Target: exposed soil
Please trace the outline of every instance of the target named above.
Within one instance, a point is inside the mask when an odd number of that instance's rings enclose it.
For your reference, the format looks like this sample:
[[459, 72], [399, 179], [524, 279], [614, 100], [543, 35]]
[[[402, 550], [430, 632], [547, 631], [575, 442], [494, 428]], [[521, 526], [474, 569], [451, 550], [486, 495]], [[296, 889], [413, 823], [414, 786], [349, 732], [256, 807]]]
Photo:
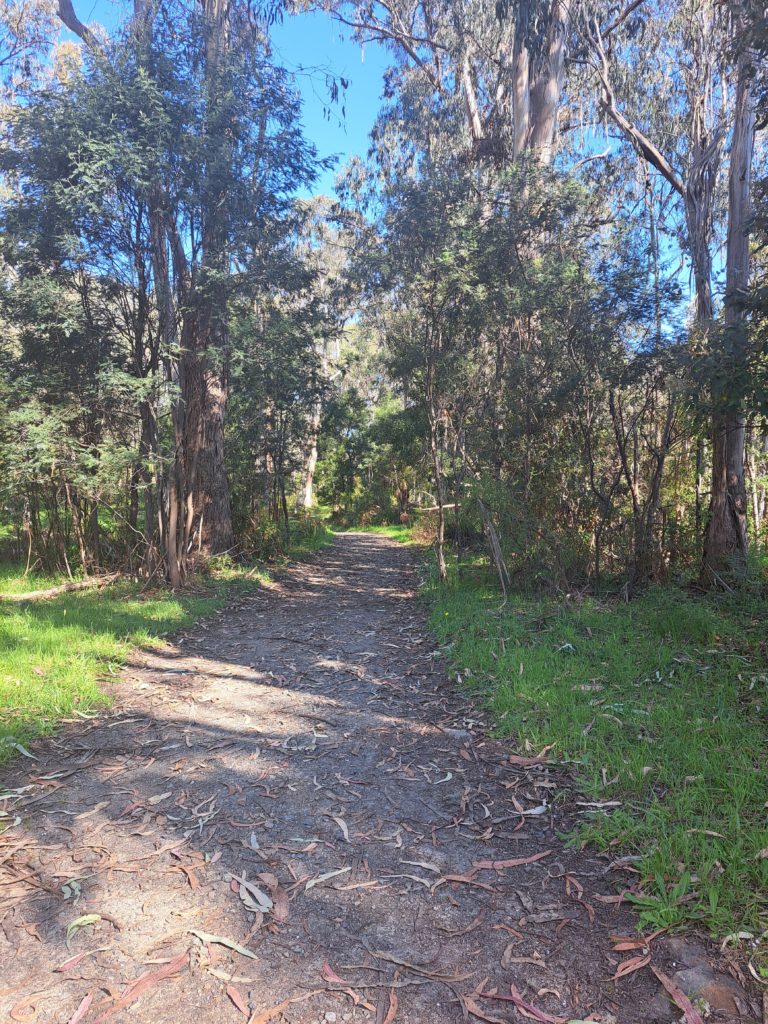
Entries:
[[[382, 537], [349, 533], [313, 561], [281, 572], [279, 579], [161, 650], [140, 651], [122, 674], [114, 712], [69, 728], [0, 774], [0, 791], [27, 788], [5, 801], [22, 819], [0, 837], [0, 1018], [21, 1021], [209, 1022], [282, 1020], [296, 1024], [354, 1021], [447, 1024], [468, 1018], [507, 1022], [527, 1019], [511, 995], [535, 1006], [543, 1021], [582, 1019], [633, 1024], [679, 1020], [682, 1012], [660, 996], [657, 980], [645, 966], [614, 983], [618, 965], [644, 951], [613, 951], [612, 935], [633, 935], [635, 922], [627, 904], [615, 901], [628, 882], [602, 859], [564, 846], [558, 836], [579, 809], [559, 766], [510, 761], [510, 746], [486, 738], [482, 714], [448, 677], [424, 626], [410, 551]], [[660, 939], [652, 945], [653, 964], [670, 973], [676, 968]], [[72, 933], [67, 946], [67, 926], [82, 915], [101, 915]], [[209, 937], [230, 939], [250, 955], [235, 951]], [[485, 861], [530, 860], [513, 867]]]

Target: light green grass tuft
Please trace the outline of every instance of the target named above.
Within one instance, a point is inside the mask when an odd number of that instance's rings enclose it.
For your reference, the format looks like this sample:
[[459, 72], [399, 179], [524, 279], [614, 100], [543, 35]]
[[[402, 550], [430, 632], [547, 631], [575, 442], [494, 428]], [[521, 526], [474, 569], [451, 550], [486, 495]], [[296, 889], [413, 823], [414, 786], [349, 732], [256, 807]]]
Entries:
[[[141, 597], [135, 584], [118, 584], [99, 591], [83, 591], [65, 594], [51, 600], [0, 606], [0, 761], [14, 753], [13, 741], [26, 746], [36, 736], [51, 733], [60, 721], [110, 703], [108, 680], [133, 647], [150, 644], [224, 605], [236, 592], [258, 586], [258, 579], [232, 568], [206, 577], [189, 590], [176, 595], [163, 590]], [[6, 567], [0, 584], [4, 593], [21, 592], [59, 583], [37, 577], [21, 580]]]
[[380, 534], [405, 544], [411, 544], [416, 543], [413, 538], [412, 533], [413, 527], [408, 524], [387, 524], [383, 525], [354, 526], [349, 528], [349, 532], [358, 532]]
[[[193, 586], [177, 594], [161, 589], [142, 597], [138, 585], [126, 583], [113, 585], [100, 591], [80, 591], [26, 604], [0, 604], [0, 761], [14, 755], [17, 743], [25, 746], [37, 736], [50, 734], [61, 721], [109, 704], [109, 679], [134, 646], [148, 645], [225, 605], [237, 592], [257, 586], [264, 573], [244, 569], [227, 556], [212, 559], [207, 574], [195, 580]], [[292, 522], [291, 543], [281, 561], [305, 557], [331, 543], [334, 535], [321, 519], [313, 518]], [[0, 594], [18, 594], [51, 587], [66, 581], [59, 577], [26, 576], [16, 567], [0, 566]]]

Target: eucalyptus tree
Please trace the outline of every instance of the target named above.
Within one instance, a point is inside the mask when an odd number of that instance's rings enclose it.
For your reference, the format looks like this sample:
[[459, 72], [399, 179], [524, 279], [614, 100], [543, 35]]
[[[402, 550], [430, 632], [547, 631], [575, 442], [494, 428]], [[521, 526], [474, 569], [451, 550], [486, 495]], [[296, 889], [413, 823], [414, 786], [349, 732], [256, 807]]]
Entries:
[[[146, 556], [151, 563], [156, 506], [149, 478], [157, 454], [158, 342], [149, 290], [150, 271], [145, 216], [133, 182], [142, 166], [126, 148], [118, 161], [112, 119], [126, 95], [118, 74], [101, 80], [96, 88], [74, 64], [68, 75], [33, 84], [21, 104], [6, 110], [6, 135], [2, 155], [6, 189], [2, 206], [2, 248], [9, 275], [3, 297], [6, 321], [15, 331], [17, 354], [11, 372], [16, 384], [15, 415], [25, 421], [30, 443], [19, 448], [19, 468], [29, 465], [32, 431], [43, 430], [47, 418], [52, 433], [60, 431], [72, 458], [55, 458], [47, 473], [63, 490], [85, 569], [99, 562], [98, 505], [104, 500], [103, 471], [108, 462], [117, 469], [116, 452], [122, 451], [123, 468], [131, 475], [129, 511], [109, 510], [123, 520], [130, 535], [137, 531], [139, 480], [144, 480]], [[141, 420], [139, 450], [133, 447], [135, 411]]]
[[0, 73], [8, 90], [12, 93], [37, 73], [50, 48], [55, 33], [56, 11], [54, 0], [0, 0]]
[[375, 39], [391, 49], [396, 64], [389, 74], [389, 88], [426, 88], [434, 106], [451, 105], [459, 94], [463, 110], [464, 136], [475, 157], [529, 154], [542, 163], [551, 163], [555, 154], [558, 114], [565, 73], [567, 43], [571, 27], [573, 5], [562, 0], [517, 4], [502, 0], [494, 4], [477, 0], [461, 4], [451, 0], [376, 0], [372, 3], [355, 0], [321, 0], [317, 5], [351, 29], [362, 43]]
[[[146, 93], [141, 104], [125, 106], [103, 129], [112, 131], [113, 161], [141, 161], [141, 173], [134, 175], [136, 193], [145, 210], [151, 267], [151, 288], [166, 369], [176, 391], [171, 407], [172, 439], [163, 497], [162, 549], [171, 582], [180, 583], [186, 558], [193, 548], [205, 555], [229, 549], [234, 542], [225, 455], [225, 426], [230, 364], [229, 312], [233, 296], [269, 284], [269, 275], [293, 236], [292, 196], [297, 186], [312, 181], [318, 166], [314, 150], [304, 140], [298, 122], [298, 99], [286, 74], [271, 61], [265, 22], [254, 19], [251, 5], [208, 0], [203, 4], [138, 4], [122, 39], [105, 43], [80, 21], [69, 0], [60, 0], [60, 19], [81, 38], [88, 53], [88, 82], [95, 88], [120, 62], [133, 83], [143, 84]], [[117, 171], [102, 161], [106, 188]]]
[[[299, 242], [299, 252], [306, 268], [312, 275], [311, 287], [306, 294], [306, 322], [316, 324], [315, 348], [321, 374], [326, 386], [325, 393], [339, 372], [340, 336], [345, 322], [353, 312], [353, 298], [350, 287], [350, 277], [345, 273], [352, 239], [337, 204], [327, 196], [318, 196], [299, 204], [304, 216]], [[296, 503], [297, 508], [307, 510], [312, 508], [315, 498], [315, 478], [318, 456], [318, 444], [323, 412], [323, 393], [317, 392], [309, 420]]]
[[[747, 550], [747, 501], [744, 460], [746, 419], [745, 402], [749, 387], [745, 378], [748, 368], [745, 308], [750, 282], [750, 250], [752, 169], [755, 137], [755, 105], [752, 82], [752, 58], [749, 51], [742, 49], [737, 58], [732, 89], [732, 125], [728, 178], [728, 212], [723, 353], [728, 363], [726, 373], [716, 376], [713, 386], [714, 417], [713, 426], [712, 505], [704, 549], [704, 573], [718, 574], [731, 567], [734, 560], [743, 564]], [[739, 33], [744, 18], [738, 5], [732, 15]]]
[[[630, 6], [631, 15], [603, 26], [595, 13], [585, 14], [581, 22], [587, 60], [599, 88], [599, 108], [641, 158], [664, 181], [680, 208], [681, 239], [691, 263], [695, 288], [694, 334], [712, 352], [707, 364], [714, 369], [707, 383], [711, 406], [712, 476], [710, 511], [704, 539], [702, 575], [711, 581], [746, 559], [747, 546], [744, 444], [745, 349], [738, 344], [741, 300], [749, 278], [748, 242], [749, 196], [754, 130], [750, 84], [745, 58], [732, 59], [731, 52], [741, 19], [740, 8], [725, 9], [709, 0], [687, 0], [683, 5], [661, 3]], [[715, 327], [716, 307], [713, 297], [713, 261], [718, 231], [727, 222], [725, 313], [726, 344], [721, 344], [722, 331]], [[723, 157], [727, 153], [727, 174], [723, 173]]]

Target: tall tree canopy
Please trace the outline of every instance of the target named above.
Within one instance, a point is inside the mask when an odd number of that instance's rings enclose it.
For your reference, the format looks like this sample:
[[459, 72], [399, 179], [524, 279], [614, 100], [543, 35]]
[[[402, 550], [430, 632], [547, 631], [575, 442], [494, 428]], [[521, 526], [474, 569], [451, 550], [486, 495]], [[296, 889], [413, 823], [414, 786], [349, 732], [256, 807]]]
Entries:
[[[136, 0], [131, 16], [112, 35], [85, 23], [71, 0], [14, 2], [0, 8], [4, 102], [0, 242], [4, 264], [0, 455], [5, 513], [28, 560], [71, 571], [121, 563], [180, 586], [194, 563], [222, 553], [251, 553], [321, 501], [338, 519], [410, 517], [418, 505], [434, 514], [440, 575], [447, 577], [450, 541], [458, 554], [489, 537], [503, 584], [525, 566], [555, 586], [615, 577], [631, 592], [647, 581], [684, 569], [710, 587], [747, 572], [750, 546], [764, 546], [768, 445], [765, 427], [765, 10], [747, 0], [724, 7], [707, 0], [632, 0], [628, 3], [458, 3], [451, 0], [324, 0], [258, 8], [245, 0]], [[303, 133], [297, 90], [271, 51], [270, 22], [307, 8], [322, 12], [361, 42], [376, 41], [390, 61], [367, 156], [353, 159], [340, 177], [337, 197], [296, 198], [326, 166]], [[78, 41], [56, 41], [61, 25]]]

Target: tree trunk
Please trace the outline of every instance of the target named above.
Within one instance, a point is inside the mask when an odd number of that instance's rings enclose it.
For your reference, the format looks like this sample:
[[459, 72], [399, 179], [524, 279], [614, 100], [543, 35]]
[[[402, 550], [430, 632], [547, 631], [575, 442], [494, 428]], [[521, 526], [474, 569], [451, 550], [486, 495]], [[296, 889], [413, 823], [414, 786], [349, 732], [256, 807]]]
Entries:
[[321, 403], [317, 402], [313, 410], [309, 425], [308, 448], [305, 458], [305, 462], [300, 491], [296, 504], [298, 508], [302, 508], [308, 511], [312, 508], [314, 501], [314, 479], [318, 457], [318, 439], [321, 417]]
[[516, 159], [523, 153], [528, 141], [530, 129], [530, 59], [528, 49], [516, 38], [513, 51], [512, 78], [513, 101], [512, 106], [513, 128], [513, 154]]
[[447, 582], [447, 568], [445, 560], [445, 484], [442, 471], [437, 430], [437, 424], [433, 422], [430, 425], [430, 447], [432, 458], [435, 481], [436, 493], [437, 514], [438, 518], [436, 536], [436, 555], [439, 579], [441, 583]]
[[[193, 480], [194, 512], [197, 523], [199, 552], [206, 556], [225, 552], [234, 546], [229, 486], [226, 474], [224, 430], [228, 393], [228, 365], [229, 345], [226, 277], [229, 257], [227, 245], [227, 198], [220, 183], [213, 177], [209, 183], [210, 199], [205, 210], [202, 231], [203, 262], [200, 273], [199, 308], [194, 316], [193, 341], [187, 371], [188, 393], [186, 445], [190, 462], [194, 464]], [[211, 150], [207, 164], [210, 176], [230, 163], [232, 146], [224, 63], [229, 46], [228, 3], [224, 0], [204, 0], [208, 105], [206, 116], [206, 147]]]
[[203, 423], [203, 444], [198, 463], [200, 507], [200, 548], [205, 555], [222, 553], [231, 549], [235, 545], [231, 518], [230, 495], [224, 460], [224, 428], [228, 389], [216, 372], [209, 372], [205, 377], [205, 401]]
[[[747, 359], [744, 314], [744, 301], [749, 285], [750, 262], [749, 255], [750, 191], [755, 129], [755, 116], [751, 85], [751, 61], [748, 53], [742, 53], [738, 59], [733, 132], [730, 155], [725, 310], [725, 329], [727, 348], [733, 358], [732, 377], [725, 386], [730, 393], [713, 416], [713, 453], [711, 505], [703, 555], [702, 578], [709, 583], [731, 570], [741, 571], [745, 568], [748, 546], [747, 523], [747, 500], [744, 469], [745, 421], [743, 401], [739, 395], [735, 401], [731, 394], [741, 388]], [[720, 396], [714, 395], [717, 404]]]
[[550, 12], [550, 22], [545, 55], [535, 73], [530, 90], [530, 148], [535, 158], [544, 165], [550, 165], [554, 157], [557, 122], [565, 63], [565, 44], [569, 13], [568, 5], [562, 0], [553, 0]]

